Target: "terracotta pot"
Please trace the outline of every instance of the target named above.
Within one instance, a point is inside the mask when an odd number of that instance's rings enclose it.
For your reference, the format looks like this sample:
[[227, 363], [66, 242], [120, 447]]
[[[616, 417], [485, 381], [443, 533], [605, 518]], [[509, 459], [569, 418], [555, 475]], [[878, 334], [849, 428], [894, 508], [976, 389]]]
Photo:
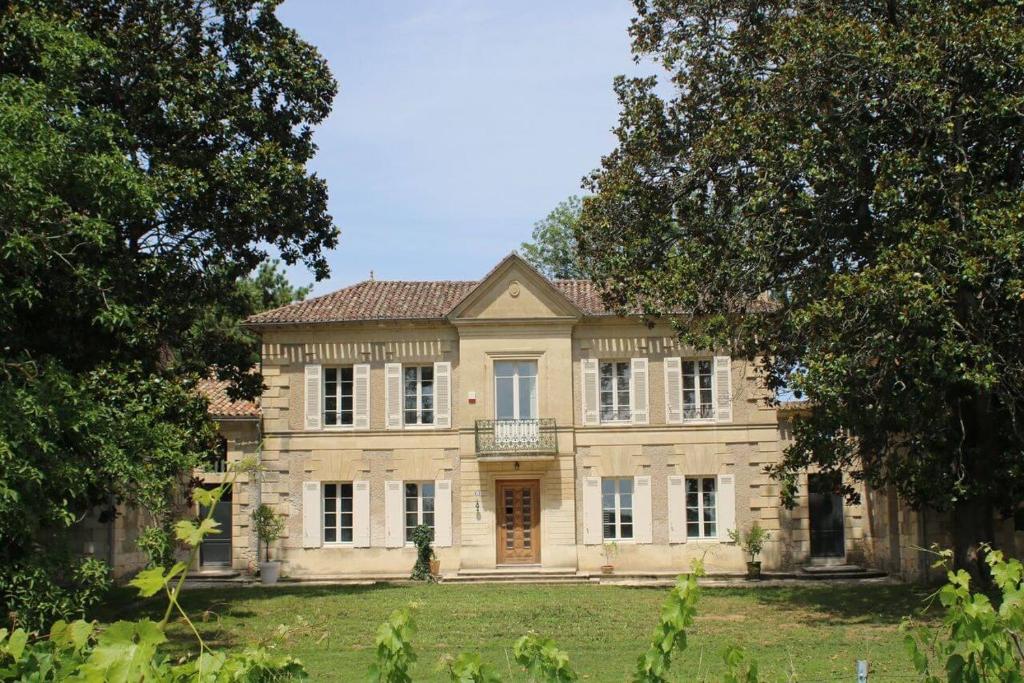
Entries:
[[268, 562], [260, 562], [259, 565], [261, 583], [265, 585], [272, 585], [277, 582], [280, 574], [281, 563], [278, 561], [272, 561]]
[[761, 580], [761, 562], [746, 562], [747, 572], [747, 578], [750, 580]]
[[440, 563], [438, 559], [434, 558], [429, 561], [429, 570], [431, 575], [436, 576], [440, 575]]
[[602, 574], [608, 575], [613, 574], [614, 570], [614, 566], [609, 564], [610, 565], [605, 565], [601, 566], [601, 570]]

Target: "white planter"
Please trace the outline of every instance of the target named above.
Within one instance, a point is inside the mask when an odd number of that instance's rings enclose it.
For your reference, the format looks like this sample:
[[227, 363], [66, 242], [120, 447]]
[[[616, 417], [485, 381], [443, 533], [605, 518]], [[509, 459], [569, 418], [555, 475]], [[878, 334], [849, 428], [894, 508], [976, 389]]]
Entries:
[[281, 563], [278, 561], [271, 561], [267, 562], [260, 562], [259, 565], [261, 583], [265, 585], [272, 585], [277, 582], [280, 574]]

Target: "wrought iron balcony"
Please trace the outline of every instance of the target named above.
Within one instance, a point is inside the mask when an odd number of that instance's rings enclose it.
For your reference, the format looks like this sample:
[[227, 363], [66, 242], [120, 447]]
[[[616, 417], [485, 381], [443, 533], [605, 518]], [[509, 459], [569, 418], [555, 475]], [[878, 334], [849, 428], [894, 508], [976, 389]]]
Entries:
[[551, 418], [518, 420], [511, 419], [493, 420], [477, 420], [475, 424], [476, 451], [478, 455], [487, 456], [510, 454], [557, 454], [557, 437], [555, 420]]

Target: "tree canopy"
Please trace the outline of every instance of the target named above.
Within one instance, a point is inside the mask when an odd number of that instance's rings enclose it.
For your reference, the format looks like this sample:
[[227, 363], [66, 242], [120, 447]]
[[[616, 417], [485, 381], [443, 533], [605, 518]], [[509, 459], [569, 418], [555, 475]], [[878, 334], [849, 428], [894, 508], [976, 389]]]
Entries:
[[547, 277], [559, 279], [576, 279], [585, 277], [579, 265], [575, 232], [581, 211], [581, 199], [577, 196], [571, 196], [557, 205], [545, 218], [535, 223], [532, 233], [532, 241], [522, 243], [521, 250], [524, 258]]
[[276, 18], [274, 0], [215, 1], [181, 0], [98, 3], [85, 0], [14, 0], [0, 12], [0, 307], [0, 518], [0, 602], [23, 619], [44, 619], [82, 604], [64, 588], [81, 572], [55, 539], [94, 505], [131, 501], [156, 510], [173, 491], [179, 476], [208, 452], [214, 439], [203, 401], [194, 395], [194, 381], [211, 367], [239, 382], [238, 392], [251, 397], [260, 390], [260, 377], [250, 374], [254, 341], [230, 324], [208, 325], [212, 311], [230, 321], [248, 314], [260, 298], [238, 284], [275, 252], [287, 263], [304, 263], [319, 279], [328, 273], [324, 252], [337, 244], [338, 232], [326, 210], [326, 185], [305, 167], [315, 152], [311, 130], [328, 115], [337, 87], [321, 55]]
[[621, 105], [616, 147], [584, 184], [596, 194], [586, 201], [577, 234], [586, 271], [606, 286], [608, 301], [669, 318], [685, 340], [702, 348], [727, 347], [759, 363], [770, 388], [792, 390], [812, 401], [813, 412], [795, 428], [795, 442], [774, 471], [790, 503], [800, 474], [810, 465], [846, 473], [875, 487], [893, 486], [909, 503], [955, 510], [961, 559], [970, 540], [992, 536], [992, 507], [1009, 513], [1024, 496], [1024, 345], [1024, 198], [1021, 173], [1024, 134], [1024, 4], [1004, 1], [916, 0], [800, 2], [783, 0], [635, 0], [637, 15], [630, 27], [635, 55], [654, 59], [669, 74], [666, 88], [653, 78], [619, 78], [614, 85]]

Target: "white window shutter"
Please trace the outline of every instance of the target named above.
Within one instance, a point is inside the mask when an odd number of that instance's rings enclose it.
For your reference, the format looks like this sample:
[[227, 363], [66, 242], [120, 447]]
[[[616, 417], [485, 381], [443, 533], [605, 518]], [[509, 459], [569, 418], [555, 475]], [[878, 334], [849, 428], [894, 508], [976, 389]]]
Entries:
[[322, 501], [320, 481], [304, 481], [302, 491], [302, 512], [303, 548], [318, 548], [322, 546], [322, 518], [321, 509]]
[[370, 364], [355, 364], [353, 368], [353, 428], [358, 429], [369, 429], [370, 425]]
[[439, 547], [450, 547], [452, 543], [452, 482], [448, 480], [436, 480], [435, 485], [435, 523], [434, 546]]
[[651, 477], [646, 475], [634, 477], [633, 511], [634, 533], [634, 539], [636, 543], [645, 544], [653, 543], [653, 529]]
[[597, 359], [581, 359], [581, 379], [582, 389], [581, 396], [583, 425], [599, 425], [599, 408], [600, 398], [599, 394], [598, 363]]
[[386, 429], [401, 429], [403, 425], [403, 416], [402, 412], [403, 396], [402, 367], [400, 363], [386, 363], [385, 368], [385, 395]]
[[718, 491], [717, 503], [718, 535], [719, 539], [725, 541], [729, 540], [728, 531], [736, 529], [736, 503], [735, 476], [731, 474], [720, 474], [717, 479]]
[[385, 482], [385, 545], [389, 548], [403, 547], [405, 542], [403, 481], [390, 480]]
[[304, 385], [305, 407], [304, 425], [306, 430], [320, 430], [322, 425], [321, 406], [322, 380], [322, 370], [320, 364], [306, 364], [305, 369]]
[[365, 548], [370, 546], [371, 533], [370, 514], [370, 482], [365, 480], [353, 481], [353, 547]]
[[668, 476], [668, 497], [669, 543], [685, 543], [687, 539], [685, 500], [685, 478], [681, 476]]
[[602, 515], [601, 502], [601, 479], [597, 477], [586, 477], [583, 482], [583, 541], [585, 545], [600, 545], [603, 541]]
[[664, 359], [665, 393], [665, 419], [667, 424], [681, 424], [683, 420], [681, 359], [677, 357], [668, 357]]
[[631, 370], [630, 374], [631, 388], [630, 396], [631, 406], [631, 419], [633, 424], [648, 424], [649, 420], [648, 358], [631, 358]]
[[732, 422], [732, 385], [731, 358], [727, 356], [714, 356], [714, 363], [715, 416], [717, 422]]
[[436, 428], [450, 429], [452, 423], [451, 414], [451, 388], [452, 382], [450, 362], [436, 362], [434, 366], [434, 415]]

